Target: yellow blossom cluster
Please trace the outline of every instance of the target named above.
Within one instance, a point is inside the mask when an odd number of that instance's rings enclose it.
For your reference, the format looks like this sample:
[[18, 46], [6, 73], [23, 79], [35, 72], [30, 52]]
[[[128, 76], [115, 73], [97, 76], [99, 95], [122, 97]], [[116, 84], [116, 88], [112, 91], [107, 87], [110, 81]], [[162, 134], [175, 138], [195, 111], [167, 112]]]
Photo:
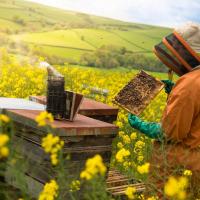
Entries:
[[187, 195], [186, 194], [186, 190], [188, 186], [188, 179], [185, 177], [178, 177], [178, 178], [171, 176], [166, 183], [164, 189], [165, 194], [169, 197], [179, 200], [183, 200], [186, 199]]
[[80, 190], [80, 181], [78, 180], [73, 180], [70, 185], [70, 192], [72, 192]]
[[120, 130], [118, 134], [118, 137], [116, 145], [117, 147], [117, 151], [115, 157], [117, 163], [121, 165], [125, 171], [132, 171], [137, 170], [137, 164], [140, 165], [142, 165], [145, 161], [144, 151], [145, 146], [144, 137], [142, 136], [138, 136], [138, 134], [135, 130], [130, 133]]
[[135, 140], [137, 137], [137, 133], [136, 132], [132, 132], [130, 136], [131, 140]]
[[188, 169], [184, 170], [183, 175], [188, 176], [192, 176], [192, 171], [190, 170], [186, 170]]
[[118, 148], [120, 149], [124, 147], [123, 143], [122, 142], [118, 142], [117, 145]]
[[45, 90], [46, 71], [43, 69], [39, 68], [37, 63], [33, 66], [28, 58], [20, 59], [15, 57], [8, 54], [6, 50], [0, 48], [0, 96], [6, 97], [23, 98], [27, 98], [31, 95], [39, 95], [44, 94], [46, 89]]
[[49, 133], [47, 136], [42, 139], [42, 147], [44, 148], [45, 152], [50, 154], [51, 160], [52, 165], [57, 165], [58, 163], [58, 153], [62, 148], [64, 145], [64, 141], [60, 140], [61, 139], [57, 136], [53, 136], [53, 134]]
[[125, 195], [129, 198], [127, 199], [131, 199], [131, 200], [135, 198], [135, 195], [134, 195], [136, 191], [136, 188], [134, 187], [127, 187], [125, 191]]
[[145, 143], [143, 141], [139, 140], [135, 143], [135, 149], [134, 149], [137, 153], [137, 151], [142, 149], [145, 145]]
[[6, 158], [9, 154], [9, 148], [7, 146], [8, 141], [9, 143], [9, 138], [7, 134], [4, 134], [0, 133], [0, 160], [2, 158]]
[[47, 182], [44, 187], [42, 192], [40, 194], [38, 200], [52, 200], [56, 199], [56, 198], [58, 195], [58, 191], [59, 187], [56, 181], [55, 180], [51, 180], [48, 184]]
[[103, 176], [106, 172], [106, 166], [104, 164], [101, 156], [97, 154], [93, 158], [89, 158], [86, 162], [85, 169], [81, 172], [80, 176], [82, 179], [91, 180], [94, 176], [99, 174]]
[[137, 167], [137, 171], [141, 174], [145, 174], [149, 173], [150, 163], [146, 163], [142, 165], [138, 165]]
[[130, 155], [130, 151], [124, 148], [121, 149], [117, 152], [115, 158], [116, 156], [116, 160], [119, 162], [123, 162], [126, 158], [127, 157]]
[[10, 118], [6, 115], [2, 114], [0, 114], [0, 122], [9, 123], [10, 122]]
[[124, 144], [130, 144], [131, 140], [129, 136], [127, 135], [123, 135], [122, 138], [124, 142]]
[[37, 116], [35, 120], [38, 124], [38, 126], [43, 126], [47, 125], [48, 120], [51, 124], [54, 120], [52, 114], [47, 112], [48, 111], [44, 111], [42, 112]]

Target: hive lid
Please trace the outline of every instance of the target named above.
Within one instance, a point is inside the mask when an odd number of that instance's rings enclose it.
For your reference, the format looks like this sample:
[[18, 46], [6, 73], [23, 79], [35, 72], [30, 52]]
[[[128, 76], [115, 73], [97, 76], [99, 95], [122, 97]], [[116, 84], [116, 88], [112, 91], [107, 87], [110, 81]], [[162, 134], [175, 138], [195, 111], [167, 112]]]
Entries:
[[142, 71], [136, 75], [116, 96], [114, 99], [114, 102], [129, 112], [134, 113], [132, 114], [138, 115], [143, 111], [153, 98], [161, 91], [164, 86], [164, 84], [160, 81], [143, 71]]
[[[85, 116], [81, 115], [78, 114], [76, 118], [73, 122], [67, 121], [63, 121], [55, 120], [52, 125], [53, 125], [55, 132], [60, 136], [66, 136], [64, 137], [71, 136], [92, 135], [116, 135], [118, 131], [118, 127], [112, 124], [93, 119]], [[43, 130], [45, 134], [46, 128], [47, 127], [38, 127], [35, 118], [42, 112], [38, 110], [18, 110], [6, 109], [6, 113], [13, 121], [17, 123], [22, 124], [25, 126], [31, 127], [38, 131], [43, 132]]]
[[24, 99], [18, 98], [10, 98], [0, 97], [0, 109], [15, 109], [32, 110], [45, 110], [45, 105], [40, 104], [35, 102]]

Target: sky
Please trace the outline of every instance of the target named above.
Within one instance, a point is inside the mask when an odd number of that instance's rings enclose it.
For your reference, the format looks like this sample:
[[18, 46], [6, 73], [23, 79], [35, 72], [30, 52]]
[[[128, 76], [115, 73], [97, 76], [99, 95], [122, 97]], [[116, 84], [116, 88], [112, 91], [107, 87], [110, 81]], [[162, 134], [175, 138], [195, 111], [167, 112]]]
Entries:
[[195, 22], [200, 23], [200, 0], [28, 0], [43, 4], [52, 6], [68, 10], [78, 11], [90, 14], [112, 18], [130, 22], [135, 22], [162, 26], [173, 27], [179, 26], [187, 22], [191, 21]]

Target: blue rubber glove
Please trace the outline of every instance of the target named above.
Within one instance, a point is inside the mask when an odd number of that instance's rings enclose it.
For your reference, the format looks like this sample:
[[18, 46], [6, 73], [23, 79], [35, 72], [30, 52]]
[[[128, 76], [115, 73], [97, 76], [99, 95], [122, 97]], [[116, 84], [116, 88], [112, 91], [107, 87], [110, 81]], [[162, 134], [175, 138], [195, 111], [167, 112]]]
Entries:
[[165, 85], [165, 91], [168, 95], [170, 93], [175, 83], [170, 80], [161, 80]]
[[130, 113], [129, 112], [128, 119], [129, 123], [131, 126], [132, 127], [138, 130], [142, 133], [146, 135], [146, 136], [154, 139], [158, 139], [162, 140], [163, 138], [163, 134], [161, 126], [161, 124], [153, 122], [145, 122], [143, 121], [138, 117], [137, 116]]

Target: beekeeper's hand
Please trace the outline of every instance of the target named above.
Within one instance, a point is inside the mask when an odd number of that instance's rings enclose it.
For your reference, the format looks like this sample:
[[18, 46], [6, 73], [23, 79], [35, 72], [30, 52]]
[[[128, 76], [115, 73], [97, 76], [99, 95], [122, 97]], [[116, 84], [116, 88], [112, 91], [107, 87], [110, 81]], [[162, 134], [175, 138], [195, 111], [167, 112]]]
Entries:
[[142, 133], [143, 133], [148, 137], [156, 139], [161, 139], [161, 140], [163, 139], [163, 135], [161, 127], [161, 124], [159, 123], [149, 122], [145, 122], [142, 120], [137, 116], [133, 114], [129, 113], [128, 117], [128, 121], [131, 126], [132, 127], [138, 130]]
[[168, 95], [170, 93], [175, 83], [170, 80], [161, 80], [165, 85], [165, 91]]

